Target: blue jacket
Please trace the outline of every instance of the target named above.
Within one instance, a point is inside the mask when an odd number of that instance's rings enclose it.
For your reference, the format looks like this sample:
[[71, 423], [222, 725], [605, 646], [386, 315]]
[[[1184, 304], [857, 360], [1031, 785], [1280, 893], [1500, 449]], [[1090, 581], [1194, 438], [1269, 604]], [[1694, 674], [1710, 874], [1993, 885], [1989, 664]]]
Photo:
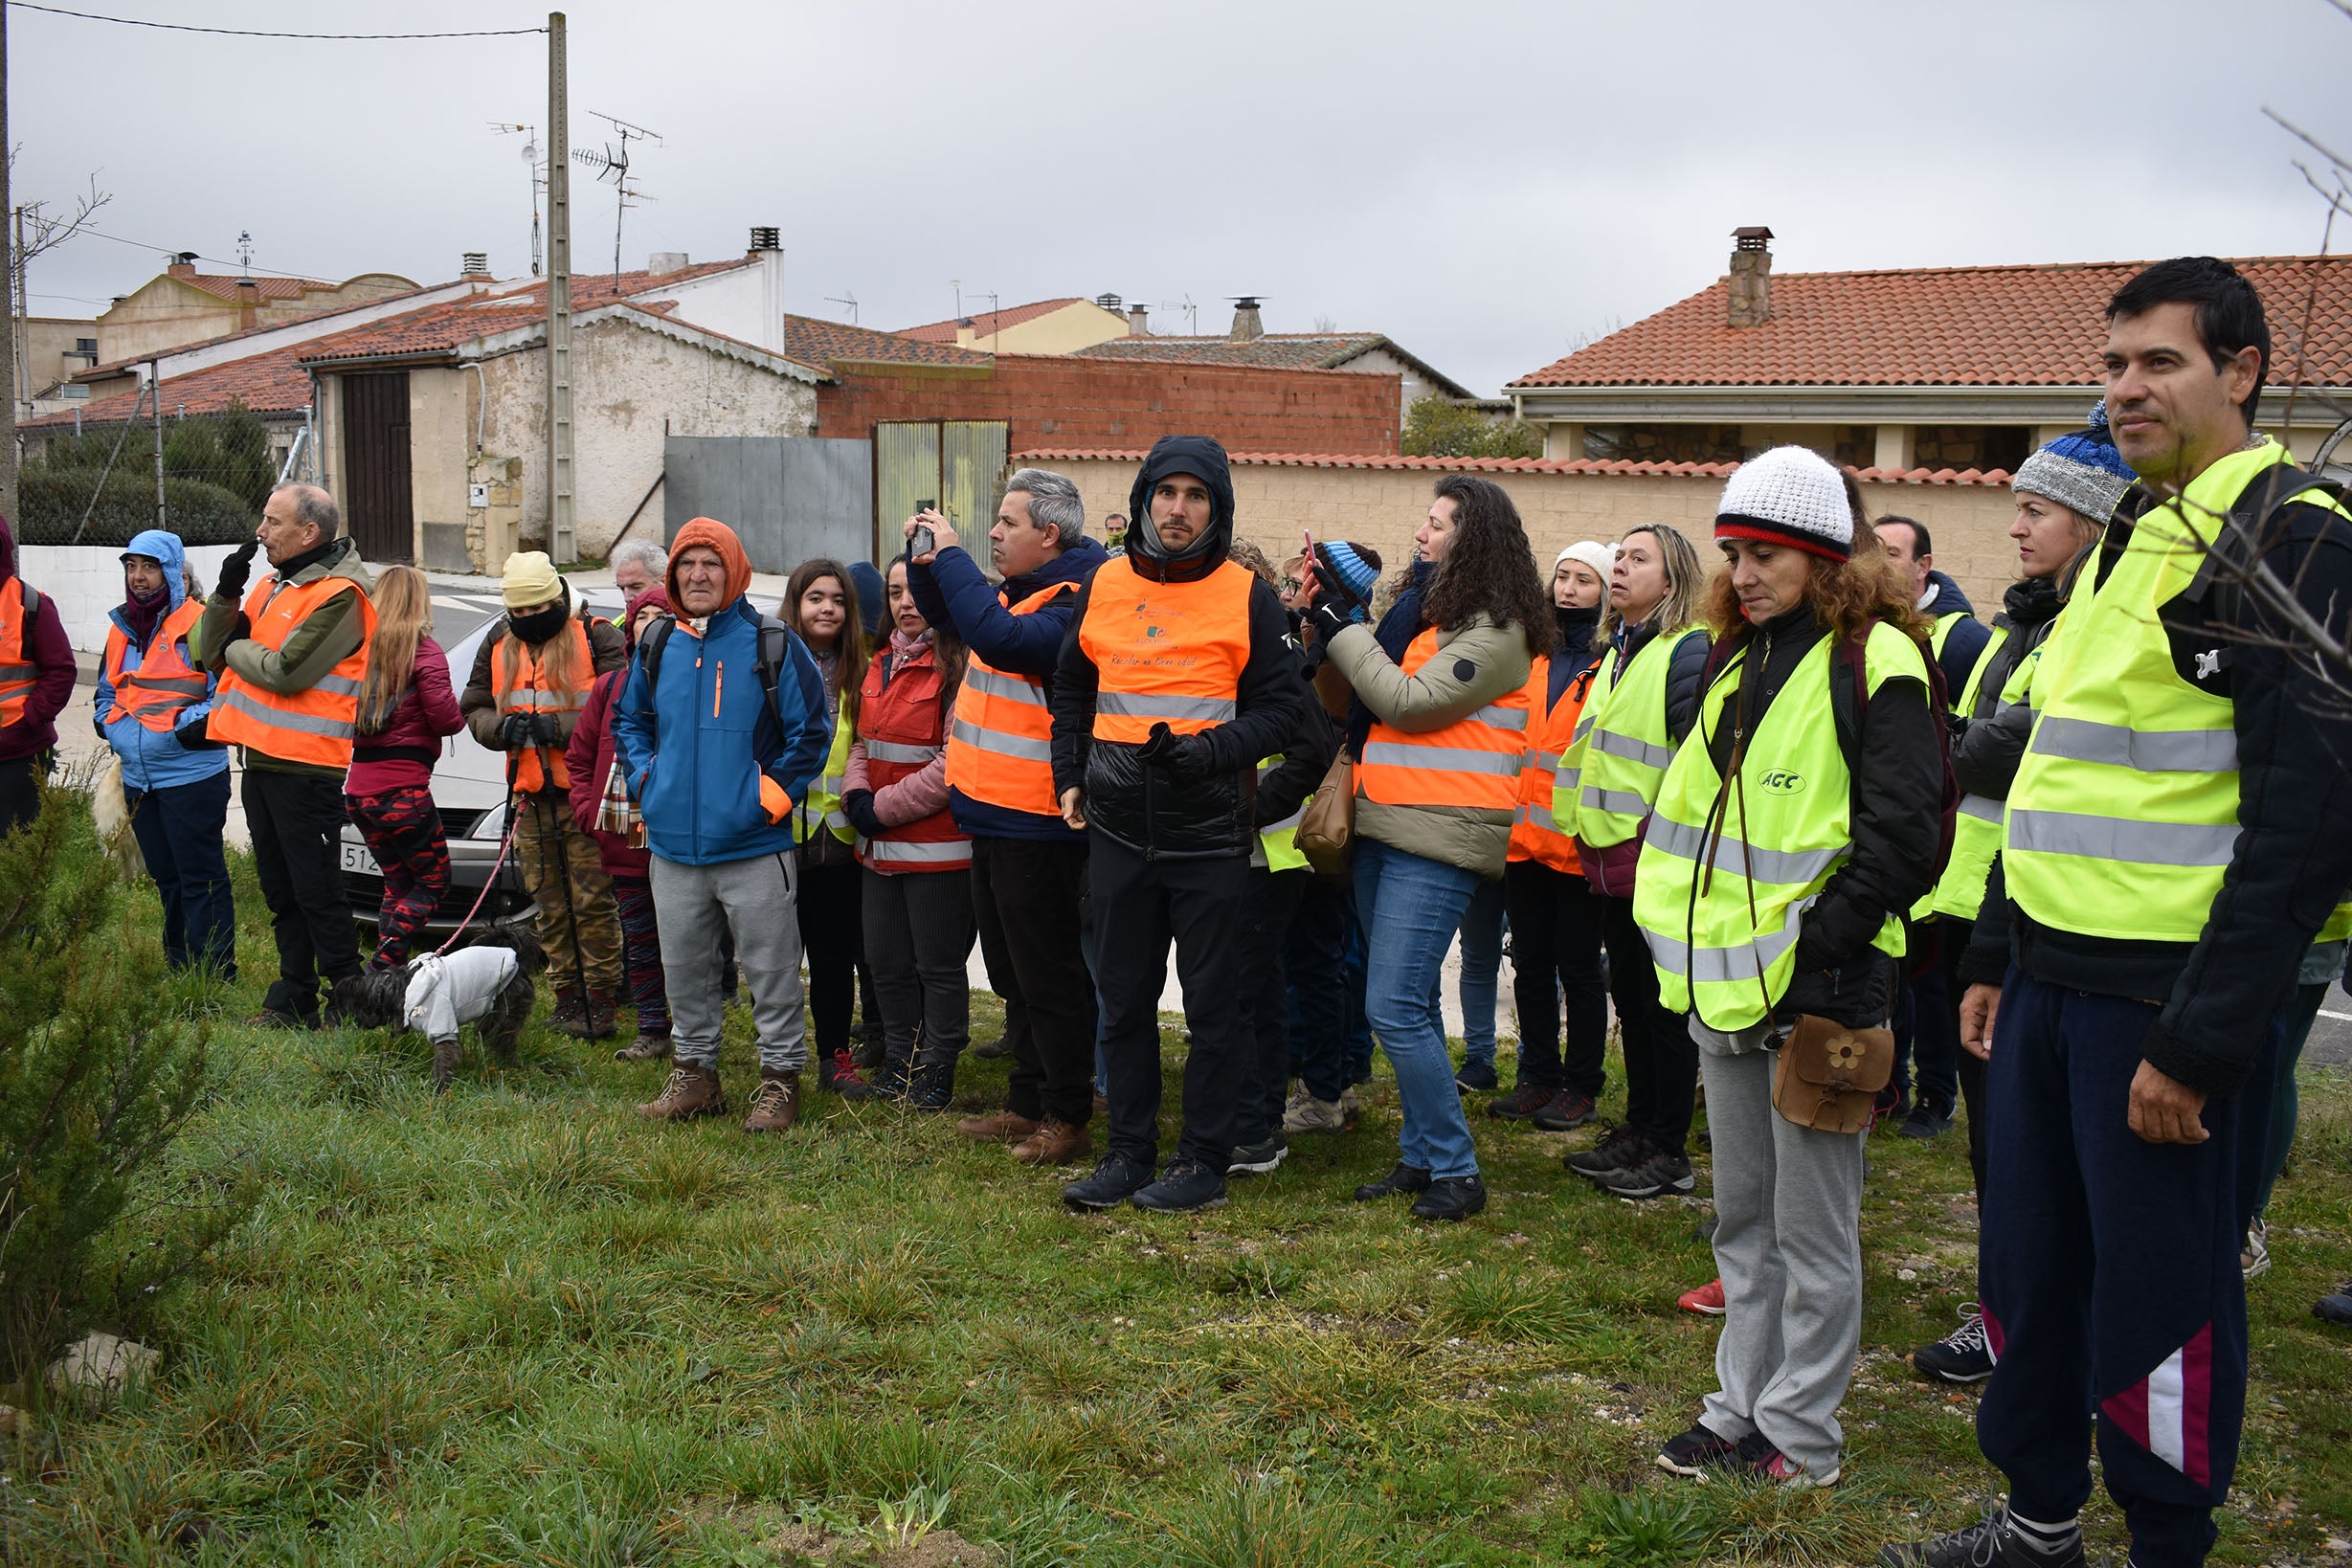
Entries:
[[[1079, 595], [1064, 593], [1030, 614], [1017, 616], [1006, 607], [1064, 580], [1085, 584], [1109, 555], [1099, 543], [1087, 537], [1031, 572], [999, 585], [990, 583], [970, 554], [958, 546], [941, 549], [929, 567], [909, 564], [908, 587], [918, 609], [930, 624], [950, 626], [972, 652], [993, 668], [1051, 683]], [[952, 787], [950, 795], [952, 817], [962, 833], [975, 837], [1083, 841], [1085, 834], [1072, 832], [1058, 814], [1030, 814], [974, 800]]]
[[817, 780], [831, 742], [831, 723], [821, 673], [798, 636], [788, 637], [773, 706], [768, 706], [757, 667], [759, 615], [743, 596], [713, 616], [701, 638], [679, 618], [662, 654], [658, 689], [649, 689], [641, 655], [633, 661], [613, 721], [616, 747], [632, 795], [639, 803], [651, 852], [672, 863], [713, 865], [791, 849], [791, 811]]
[[[140, 792], [159, 790], [208, 779], [229, 768], [228, 747], [202, 738], [217, 684], [217, 674], [209, 674], [207, 698], [180, 711], [171, 733], [158, 733], [128, 715], [110, 724], [104, 721], [114, 703], [114, 689], [101, 662], [93, 707], [94, 726], [121, 759], [125, 791]], [[185, 550], [179, 537], [162, 530], [145, 530], [131, 538], [124, 553], [149, 556], [162, 564], [168, 594], [165, 616], [179, 611], [185, 600]], [[108, 616], [130, 643], [124, 657], [125, 669], [134, 668], [146, 650], [118, 606]], [[182, 657], [194, 666], [183, 636], [179, 640]], [[185, 739], [192, 725], [195, 740]]]
[[1957, 582], [1939, 570], [1931, 570], [1929, 580], [1935, 596], [1922, 612], [1932, 620], [1956, 613], [1965, 617], [1955, 623], [1945, 640], [1939, 663], [1943, 672], [1950, 701], [1957, 706], [1979, 658], [1989, 641], [1990, 630], [1974, 616], [1974, 607]]

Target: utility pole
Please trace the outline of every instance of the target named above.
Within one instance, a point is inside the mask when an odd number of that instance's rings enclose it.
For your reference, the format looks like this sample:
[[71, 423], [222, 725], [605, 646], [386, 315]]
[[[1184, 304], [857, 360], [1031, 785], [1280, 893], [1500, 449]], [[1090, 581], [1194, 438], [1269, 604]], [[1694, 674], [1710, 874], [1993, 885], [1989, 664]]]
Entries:
[[154, 390], [154, 460], [156, 513], [155, 527], [162, 532], [168, 530], [165, 484], [164, 431], [161, 405], [160, 367], [158, 360], [151, 359], [147, 362], [148, 381]]
[[566, 15], [558, 11], [549, 16], [549, 168], [547, 425], [550, 554], [559, 566], [575, 562], [573, 411], [571, 348], [571, 289]]
[[[0, 514], [12, 519], [21, 519], [18, 504], [17, 404], [13, 393], [17, 372], [13, 326], [0, 348], [0, 381], [10, 388], [5, 415], [0, 415]], [[10, 173], [6, 152], [12, 146], [9, 134], [7, 107], [7, 8], [0, 4], [0, 211], [10, 210]], [[11, 276], [21, 265], [20, 251], [11, 245], [7, 254]]]

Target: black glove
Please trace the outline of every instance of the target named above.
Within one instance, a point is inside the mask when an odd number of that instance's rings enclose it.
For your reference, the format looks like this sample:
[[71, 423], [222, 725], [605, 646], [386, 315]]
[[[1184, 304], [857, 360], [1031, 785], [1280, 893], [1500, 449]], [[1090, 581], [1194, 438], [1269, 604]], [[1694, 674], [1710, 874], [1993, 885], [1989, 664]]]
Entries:
[[500, 725], [499, 735], [501, 748], [510, 751], [525, 749], [530, 742], [532, 715], [522, 712], [513, 712], [506, 715]]
[[1154, 725], [1149, 738], [1139, 749], [1139, 756], [1148, 764], [1159, 767], [1180, 781], [1193, 782], [1207, 778], [1214, 770], [1214, 755], [1205, 734], [1175, 735], [1164, 722]]
[[560, 745], [563, 741], [557, 717], [553, 713], [536, 712], [529, 716], [527, 734], [529, 742], [534, 746], [549, 747]]
[[208, 732], [208, 716], [200, 716], [177, 728], [174, 733], [181, 745], [187, 749], [216, 749], [221, 743], [210, 742]]
[[860, 790], [847, 793], [842, 799], [842, 812], [859, 833], [869, 839], [880, 837], [885, 830], [873, 808], [874, 793], [870, 790]]
[[1338, 634], [1350, 626], [1362, 624], [1350, 616], [1336, 602], [1318, 598], [1307, 612], [1306, 620], [1314, 630], [1318, 644], [1328, 648]]
[[249, 581], [253, 559], [261, 547], [258, 536], [249, 539], [222, 562], [214, 591], [234, 602], [240, 598]]

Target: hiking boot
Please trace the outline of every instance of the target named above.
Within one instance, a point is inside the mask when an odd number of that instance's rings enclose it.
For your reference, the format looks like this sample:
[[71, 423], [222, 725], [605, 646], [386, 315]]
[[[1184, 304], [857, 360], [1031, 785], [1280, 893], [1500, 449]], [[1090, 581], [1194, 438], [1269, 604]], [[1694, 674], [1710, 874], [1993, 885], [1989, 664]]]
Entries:
[[1534, 1129], [1546, 1131], [1566, 1131], [1591, 1123], [1598, 1115], [1593, 1100], [1574, 1091], [1562, 1089], [1532, 1112], [1529, 1119]]
[[1337, 1132], [1345, 1130], [1350, 1123], [1339, 1101], [1322, 1101], [1310, 1095], [1304, 1095], [1294, 1108], [1287, 1109], [1283, 1121], [1283, 1131], [1288, 1133]]
[[956, 1060], [955, 1054], [928, 1050], [918, 1054], [908, 1074], [904, 1102], [911, 1109], [944, 1112], [950, 1108], [952, 1097]]
[[802, 1075], [796, 1071], [780, 1071], [763, 1068], [759, 1085], [753, 1095], [743, 1130], [747, 1133], [780, 1133], [791, 1130], [797, 1122]]
[[818, 1059], [818, 1089], [838, 1094], [845, 1100], [866, 1100], [880, 1097], [880, 1091], [864, 1081], [859, 1072], [850, 1050], [843, 1048]]
[[612, 1037], [617, 1034], [617, 1013], [609, 992], [592, 989], [583, 996], [576, 986], [565, 991], [549, 1019], [549, 1026], [574, 1038], [592, 1040]]
[[1008, 1043], [1000, 1037], [972, 1045], [971, 1054], [976, 1058], [984, 1060], [1010, 1060], [1014, 1054]]
[[862, 1073], [874, 1073], [882, 1067], [886, 1054], [886, 1041], [878, 1023], [861, 1023], [852, 1034], [857, 1042], [853, 1050], [854, 1060]]
[[1008, 1141], [1019, 1142], [1032, 1138], [1042, 1129], [1044, 1123], [1006, 1109], [982, 1116], [972, 1116], [959, 1119], [955, 1129], [961, 1135], [978, 1141]]
[[2267, 1222], [2257, 1216], [2251, 1223], [2245, 1237], [2241, 1254], [2241, 1266], [2243, 1280], [2250, 1282], [2268, 1272], [2272, 1266], [2272, 1259], [2267, 1247]]
[[1694, 1187], [1694, 1176], [1689, 1160], [1682, 1155], [1652, 1149], [1643, 1160], [1597, 1179], [1603, 1190], [1620, 1198], [1643, 1199], [1672, 1194], [1690, 1193]]
[[616, 1061], [641, 1061], [667, 1058], [672, 1050], [670, 1038], [666, 1035], [652, 1035], [640, 1031], [629, 1044], [616, 1050], [613, 1058]]
[[432, 1073], [432, 1082], [435, 1092], [438, 1093], [446, 1090], [461, 1062], [462, 1054], [459, 1040], [454, 1037], [435, 1042]]
[[1630, 1126], [1621, 1124], [1591, 1149], [1568, 1153], [1562, 1161], [1569, 1172], [1596, 1180], [1612, 1175], [1629, 1164], [1638, 1163], [1645, 1154], [1646, 1139]]
[[2331, 1293], [2320, 1298], [2312, 1308], [2312, 1314], [2324, 1322], [2340, 1326], [2352, 1326], [2352, 1281], [2346, 1281]]
[[1559, 1090], [1521, 1080], [1510, 1093], [1488, 1103], [1487, 1112], [1490, 1118], [1512, 1120], [1526, 1120], [1540, 1107], [1558, 1094]]
[[1694, 1422], [1691, 1428], [1668, 1442], [1655, 1458], [1656, 1467], [1677, 1475], [1691, 1478], [1703, 1477], [1710, 1469], [1734, 1469], [1739, 1467], [1739, 1443], [1719, 1436], [1701, 1422]]
[[1940, 1380], [1962, 1384], [1980, 1381], [1989, 1377], [1995, 1364], [1980, 1308], [1973, 1302], [1960, 1308], [1960, 1326], [1943, 1339], [1915, 1351], [1912, 1357], [1916, 1368]]
[[1683, 1293], [1677, 1299], [1677, 1308], [1689, 1312], [1715, 1317], [1725, 1316], [1727, 1310], [1725, 1292], [1721, 1279], [1717, 1278], [1707, 1285]]
[[1922, 1100], [1915, 1106], [1898, 1130], [1901, 1136], [1917, 1140], [1932, 1139], [1950, 1130], [1954, 1124], [1954, 1118], [1948, 1110], [1940, 1110]]
[[1279, 1167], [1287, 1154], [1288, 1144], [1286, 1135], [1279, 1130], [1265, 1139], [1232, 1151], [1225, 1175], [1259, 1175], [1269, 1174]]
[[636, 1106], [636, 1113], [650, 1120], [682, 1121], [726, 1113], [728, 1106], [714, 1066], [682, 1063], [675, 1064], [662, 1091], [653, 1101]]
[[2005, 1504], [1991, 1504], [1981, 1523], [1922, 1541], [1893, 1544], [1883, 1549], [1878, 1559], [1883, 1568], [2082, 1568], [2086, 1561], [2079, 1527], [2054, 1542], [2041, 1538], [2011, 1522]]
[[1191, 1212], [1223, 1206], [1227, 1201], [1225, 1176], [1204, 1161], [1181, 1156], [1172, 1161], [1159, 1178], [1131, 1194], [1131, 1201], [1135, 1207], [1161, 1212]]
[[1090, 1131], [1087, 1127], [1074, 1125], [1048, 1114], [1029, 1136], [1015, 1144], [1010, 1151], [1015, 1159], [1027, 1164], [1061, 1166], [1076, 1163], [1089, 1155], [1092, 1150]]
[[1465, 1093], [1494, 1090], [1500, 1082], [1492, 1062], [1466, 1062], [1455, 1076], [1458, 1092]]
[[1359, 1185], [1353, 1191], [1355, 1201], [1375, 1201], [1394, 1196], [1421, 1194], [1428, 1190], [1432, 1183], [1431, 1173], [1425, 1168], [1415, 1167], [1400, 1162], [1389, 1174], [1378, 1181]]
[[248, 1027], [298, 1031], [316, 1031], [323, 1027], [319, 1014], [298, 1015], [276, 1008], [264, 1006], [259, 1012], [243, 1020]]
[[1473, 1176], [1434, 1178], [1407, 1210], [1412, 1219], [1426, 1221], [1458, 1221], [1483, 1211], [1487, 1204], [1487, 1193], [1481, 1177]]
[[1061, 1196], [1067, 1206], [1083, 1211], [1101, 1211], [1116, 1206], [1154, 1180], [1152, 1167], [1115, 1151], [1106, 1155], [1090, 1176], [1064, 1185]]

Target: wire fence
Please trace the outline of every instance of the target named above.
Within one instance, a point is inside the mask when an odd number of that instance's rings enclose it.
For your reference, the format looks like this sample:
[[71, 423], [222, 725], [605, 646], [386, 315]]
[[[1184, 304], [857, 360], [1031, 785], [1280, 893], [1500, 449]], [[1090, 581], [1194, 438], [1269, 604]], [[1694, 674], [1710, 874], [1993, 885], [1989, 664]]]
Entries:
[[235, 403], [220, 413], [141, 417], [28, 440], [20, 472], [19, 536], [26, 544], [123, 546], [142, 529], [165, 528], [190, 545], [237, 543], [252, 534], [270, 491], [283, 478], [308, 479], [314, 446], [306, 425], [275, 429], [259, 415]]

